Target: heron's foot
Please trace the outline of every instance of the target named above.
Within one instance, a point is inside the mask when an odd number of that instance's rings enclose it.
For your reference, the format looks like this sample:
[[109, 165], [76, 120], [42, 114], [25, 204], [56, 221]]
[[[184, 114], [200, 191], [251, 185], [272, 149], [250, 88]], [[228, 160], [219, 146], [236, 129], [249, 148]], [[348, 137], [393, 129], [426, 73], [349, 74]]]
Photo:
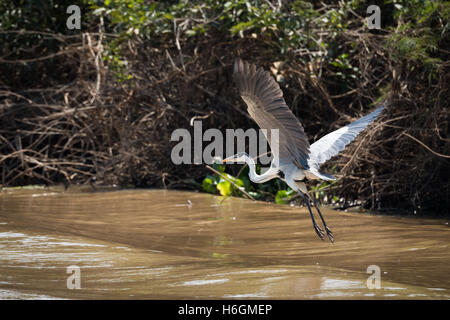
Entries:
[[332, 231], [326, 226], [325, 225], [326, 233], [328, 237], [332, 244], [333, 242], [334, 244], [334, 239]]
[[324, 232], [322, 228], [316, 224], [313, 225], [315, 230], [317, 234], [320, 238], [322, 240], [324, 240]]

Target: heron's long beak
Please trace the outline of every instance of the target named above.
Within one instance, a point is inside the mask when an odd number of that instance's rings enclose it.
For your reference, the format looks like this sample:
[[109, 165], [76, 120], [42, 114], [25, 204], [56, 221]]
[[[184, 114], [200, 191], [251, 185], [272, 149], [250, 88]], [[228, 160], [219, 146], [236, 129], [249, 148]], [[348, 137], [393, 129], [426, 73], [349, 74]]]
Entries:
[[222, 163], [231, 163], [235, 162], [235, 158], [233, 157], [229, 157], [224, 159], [223, 158]]

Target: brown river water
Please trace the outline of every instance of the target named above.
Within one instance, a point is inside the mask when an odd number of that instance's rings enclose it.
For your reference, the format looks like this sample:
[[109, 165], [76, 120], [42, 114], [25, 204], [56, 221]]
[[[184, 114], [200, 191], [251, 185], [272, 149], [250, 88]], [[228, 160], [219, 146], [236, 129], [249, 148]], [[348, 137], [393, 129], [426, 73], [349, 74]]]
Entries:
[[[324, 208], [323, 213], [335, 236], [335, 244], [320, 240], [315, 234], [306, 208], [252, 201], [238, 198], [226, 198], [200, 193], [158, 190], [133, 190], [90, 192], [69, 189], [67, 193], [58, 188], [37, 189], [3, 189], [0, 193], [0, 299], [293, 299], [450, 299], [450, 231], [447, 220], [399, 217], [340, 212]], [[70, 286], [73, 282], [71, 265], [78, 268], [79, 289]], [[379, 274], [373, 271], [369, 266], [378, 267]], [[374, 288], [376, 276], [379, 286]]]

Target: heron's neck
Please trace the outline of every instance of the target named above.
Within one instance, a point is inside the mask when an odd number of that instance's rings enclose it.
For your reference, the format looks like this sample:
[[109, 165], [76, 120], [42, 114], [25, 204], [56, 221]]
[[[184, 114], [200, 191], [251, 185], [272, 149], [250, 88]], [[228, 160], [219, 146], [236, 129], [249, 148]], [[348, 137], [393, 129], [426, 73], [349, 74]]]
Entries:
[[275, 178], [279, 177], [278, 174], [279, 170], [276, 168], [271, 166], [269, 170], [268, 170], [263, 174], [260, 175], [256, 173], [256, 165], [253, 159], [247, 155], [244, 155], [245, 162], [246, 162], [249, 167], [249, 174], [250, 180], [256, 183], [262, 183], [272, 179]]

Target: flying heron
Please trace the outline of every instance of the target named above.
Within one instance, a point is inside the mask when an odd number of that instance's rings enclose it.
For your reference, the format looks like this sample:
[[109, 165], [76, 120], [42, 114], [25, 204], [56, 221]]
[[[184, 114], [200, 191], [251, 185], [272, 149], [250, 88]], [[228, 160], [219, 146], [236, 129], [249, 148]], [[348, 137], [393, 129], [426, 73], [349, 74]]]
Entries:
[[[249, 167], [249, 174], [250, 180], [256, 183], [262, 183], [275, 178], [279, 178], [286, 182], [288, 186], [297, 192], [303, 198], [307, 205], [314, 229], [319, 237], [324, 241], [324, 231], [316, 222], [309, 202], [311, 201], [319, 215], [326, 233], [331, 242], [334, 242], [333, 234], [328, 227], [316, 202], [309, 193], [305, 184], [305, 179], [314, 180], [320, 179], [328, 181], [337, 179], [332, 175], [318, 172], [320, 165], [339, 153], [362, 131], [378, 116], [384, 107], [379, 107], [371, 113], [343, 127], [324, 136], [314, 143], [310, 145], [304, 131], [303, 127], [291, 111], [285, 102], [282, 91], [273, 77], [266, 71], [237, 57], [234, 63], [233, 77], [238, 87], [241, 97], [247, 105], [249, 114], [263, 131], [271, 147], [272, 157], [271, 167], [262, 175], [256, 173], [254, 160], [244, 152], [234, 155], [223, 160], [224, 163], [244, 161]], [[271, 135], [267, 134], [273, 129], [278, 129], [278, 141], [271, 141]], [[278, 144], [278, 148], [274, 148], [274, 143]]]

